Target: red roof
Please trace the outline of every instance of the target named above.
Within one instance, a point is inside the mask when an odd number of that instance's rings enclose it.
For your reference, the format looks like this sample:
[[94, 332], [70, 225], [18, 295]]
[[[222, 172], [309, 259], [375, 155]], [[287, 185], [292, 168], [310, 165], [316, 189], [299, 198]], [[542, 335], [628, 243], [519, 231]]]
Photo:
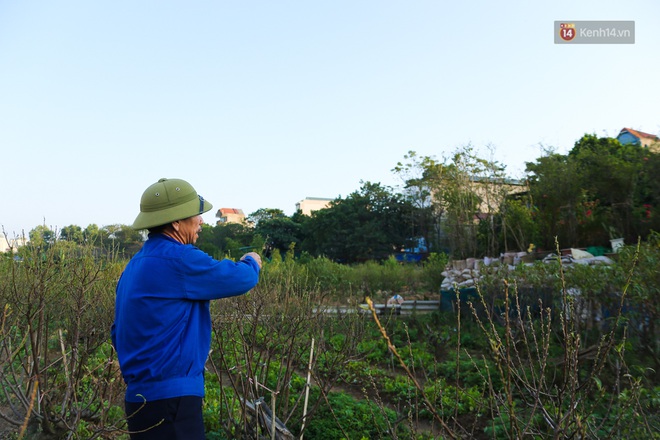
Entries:
[[219, 211], [222, 214], [236, 214], [243, 215], [243, 213], [242, 209], [228, 208], [220, 208]]
[[626, 131], [640, 139], [643, 138], [648, 138], [653, 140], [656, 141], [660, 140], [658, 136], [640, 131], [629, 128], [623, 128], [620, 133], [620, 134]]

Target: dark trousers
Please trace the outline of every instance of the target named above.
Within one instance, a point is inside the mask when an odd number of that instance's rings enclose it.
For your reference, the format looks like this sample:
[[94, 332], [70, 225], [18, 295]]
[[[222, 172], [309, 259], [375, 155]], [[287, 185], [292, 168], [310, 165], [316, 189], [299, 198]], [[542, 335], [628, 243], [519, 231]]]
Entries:
[[194, 396], [184, 396], [174, 398], [150, 401], [138, 403], [132, 402], [125, 402], [125, 407], [131, 440], [205, 440], [205, 433], [202, 414], [202, 398]]

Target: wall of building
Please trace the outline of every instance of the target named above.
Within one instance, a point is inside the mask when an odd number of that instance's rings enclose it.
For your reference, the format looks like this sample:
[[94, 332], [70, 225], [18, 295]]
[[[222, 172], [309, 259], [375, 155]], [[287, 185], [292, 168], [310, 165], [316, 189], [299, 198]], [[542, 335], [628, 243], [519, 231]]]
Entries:
[[333, 199], [319, 198], [306, 198], [296, 204], [296, 210], [301, 212], [305, 215], [311, 215], [312, 212], [322, 209], [327, 208]]

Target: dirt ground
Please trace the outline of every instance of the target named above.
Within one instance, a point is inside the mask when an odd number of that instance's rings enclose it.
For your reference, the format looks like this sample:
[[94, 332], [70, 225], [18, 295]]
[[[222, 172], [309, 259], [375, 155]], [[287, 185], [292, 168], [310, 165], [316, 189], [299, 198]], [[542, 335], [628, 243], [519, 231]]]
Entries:
[[[19, 428], [14, 425], [10, 423], [1, 416], [0, 417], [0, 440], [11, 438], [10, 437], [11, 434], [17, 432]], [[10, 409], [5, 406], [0, 406], [0, 413], [5, 415], [10, 413]]]

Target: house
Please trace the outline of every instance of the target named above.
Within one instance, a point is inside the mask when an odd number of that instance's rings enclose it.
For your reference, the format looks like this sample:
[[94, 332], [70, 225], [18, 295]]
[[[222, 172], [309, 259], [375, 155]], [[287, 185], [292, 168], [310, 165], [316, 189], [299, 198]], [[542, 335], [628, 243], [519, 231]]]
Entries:
[[617, 137], [617, 140], [623, 145], [630, 144], [639, 145], [650, 150], [651, 152], [660, 153], [660, 139], [658, 136], [629, 128], [623, 128]]
[[309, 197], [304, 198], [306, 199], [299, 201], [301, 202], [296, 203], [296, 211], [300, 211], [304, 215], [311, 215], [312, 212], [327, 208], [334, 199], [325, 198]]
[[0, 253], [2, 253], [11, 251], [15, 253], [20, 246], [25, 246], [27, 243], [27, 239], [25, 236], [11, 239], [8, 238], [2, 234], [0, 234]]
[[228, 208], [221, 208], [217, 211], [216, 216], [219, 220], [217, 222], [218, 225], [222, 224], [231, 223], [238, 223], [240, 224], [245, 223], [245, 217], [244, 213], [242, 209]]
[[[481, 221], [499, 212], [503, 202], [509, 197], [523, 195], [529, 191], [528, 181], [506, 178], [496, 178], [476, 176], [470, 176], [469, 181], [465, 181], [461, 186], [462, 190], [470, 193], [478, 198], [478, 206], [476, 206], [474, 221]], [[434, 194], [433, 196], [434, 202], [444, 205], [447, 202], [440, 199]], [[441, 192], [439, 197], [444, 197]]]
[[480, 220], [498, 212], [506, 197], [523, 194], [529, 191], [528, 183], [525, 181], [507, 178], [503, 179], [493, 179], [474, 176], [470, 179], [471, 181], [470, 187], [474, 194], [478, 196], [480, 203], [477, 210], [477, 216]]

